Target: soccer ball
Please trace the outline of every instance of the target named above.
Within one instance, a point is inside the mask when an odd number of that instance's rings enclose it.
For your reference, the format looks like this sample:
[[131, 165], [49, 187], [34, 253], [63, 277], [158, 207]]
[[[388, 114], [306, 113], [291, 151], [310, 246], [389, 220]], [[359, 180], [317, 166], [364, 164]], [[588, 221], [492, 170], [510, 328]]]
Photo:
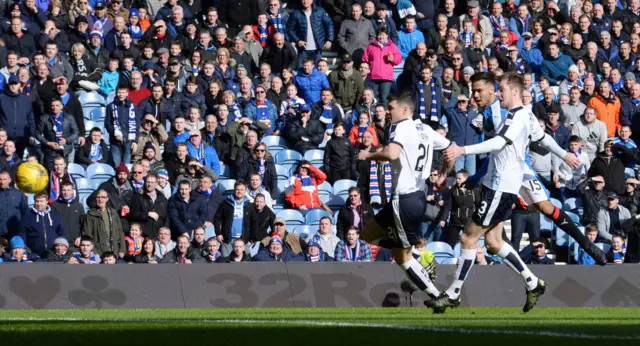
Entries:
[[24, 162], [19, 165], [16, 174], [16, 186], [22, 191], [26, 193], [38, 193], [45, 189], [49, 183], [49, 179], [47, 171], [43, 166], [36, 162]]

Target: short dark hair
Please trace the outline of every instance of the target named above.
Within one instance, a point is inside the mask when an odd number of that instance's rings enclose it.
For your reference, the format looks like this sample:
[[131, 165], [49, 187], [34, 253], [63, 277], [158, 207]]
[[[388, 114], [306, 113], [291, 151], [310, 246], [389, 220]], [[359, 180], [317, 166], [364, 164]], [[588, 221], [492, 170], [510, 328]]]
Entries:
[[246, 188], [247, 184], [242, 180], [241, 179], [237, 180], [234, 184], [234, 189], [238, 187], [239, 186], [245, 186]]
[[500, 78], [500, 82], [505, 81], [511, 88], [515, 88], [518, 89], [520, 93], [522, 93], [524, 89], [524, 85], [523, 76], [519, 75], [514, 72], [507, 72]]
[[477, 72], [479, 73], [474, 73], [471, 77], [471, 83], [473, 83], [481, 81], [487, 84], [490, 84], [495, 85], [496, 81], [496, 78], [494, 73], [490, 72]]
[[101, 258], [103, 259], [109, 257], [111, 257], [116, 258], [115, 254], [111, 251], [106, 251], [102, 254]]
[[401, 105], [408, 106], [411, 111], [411, 113], [413, 113], [415, 109], [415, 99], [413, 94], [409, 92], [404, 92], [400, 93], [394, 94], [388, 97], [388, 100], [387, 104], [388, 104], [394, 101]]
[[84, 235], [80, 237], [80, 242], [84, 241], [88, 241], [93, 245], [94, 243], [93, 238], [91, 236], [87, 235]]
[[457, 174], [461, 174], [465, 176], [466, 177], [470, 176], [469, 175], [469, 172], [464, 168], [461, 169], [455, 173]]

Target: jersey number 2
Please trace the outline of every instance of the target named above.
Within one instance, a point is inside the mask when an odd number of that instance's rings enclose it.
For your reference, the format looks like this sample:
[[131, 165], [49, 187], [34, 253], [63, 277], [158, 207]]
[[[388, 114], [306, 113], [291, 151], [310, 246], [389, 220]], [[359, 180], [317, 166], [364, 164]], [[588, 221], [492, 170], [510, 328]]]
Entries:
[[417, 160], [414, 171], [422, 172], [426, 163], [428, 156], [429, 147], [421, 143], [418, 147], [419, 151], [421, 152], [420, 155]]

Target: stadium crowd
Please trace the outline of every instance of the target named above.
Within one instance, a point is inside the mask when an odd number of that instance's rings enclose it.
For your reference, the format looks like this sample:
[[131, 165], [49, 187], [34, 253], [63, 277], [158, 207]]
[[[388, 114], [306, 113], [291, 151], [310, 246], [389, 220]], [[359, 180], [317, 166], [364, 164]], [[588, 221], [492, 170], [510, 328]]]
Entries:
[[[495, 135], [490, 111], [477, 108], [471, 86], [473, 74], [518, 72], [525, 80], [524, 103], [561, 147], [577, 155], [583, 164], [574, 170], [534, 143], [530, 149], [531, 164], [554, 199], [584, 227], [589, 240], [607, 245], [610, 263], [640, 262], [640, 200], [635, 166], [640, 159], [635, 141], [640, 138], [640, 0], [491, 1], [411, 0], [169, 0], [164, 4], [143, 0], [0, 0], [0, 262], [43, 261], [73, 263], [172, 263], [256, 261], [391, 261], [390, 252], [359, 240], [359, 233], [380, 207], [390, 202], [395, 177], [389, 163], [358, 160], [358, 151], [378, 151], [388, 136], [387, 95], [400, 90], [415, 94], [415, 117], [463, 146], [478, 143]], [[452, 257], [460, 232], [477, 206], [476, 169], [485, 158], [469, 156], [456, 160], [454, 181], [442, 190], [435, 185], [443, 154], [437, 153], [426, 193], [428, 203], [419, 247]], [[546, 254], [559, 248], [561, 237], [537, 212], [514, 204], [509, 241], [518, 251], [524, 231], [531, 241], [520, 253], [526, 263], [554, 263]], [[41, 162], [51, 173], [49, 188], [29, 197], [14, 187], [17, 166], [24, 160]], [[567, 256], [584, 265], [594, 261], [579, 248]], [[478, 244], [478, 264], [495, 262]]]

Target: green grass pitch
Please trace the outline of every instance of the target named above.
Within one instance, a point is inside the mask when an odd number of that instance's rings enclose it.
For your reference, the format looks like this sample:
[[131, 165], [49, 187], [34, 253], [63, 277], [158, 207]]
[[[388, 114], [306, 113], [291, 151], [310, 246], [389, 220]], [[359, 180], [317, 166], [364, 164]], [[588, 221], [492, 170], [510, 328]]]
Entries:
[[0, 311], [0, 339], [3, 345], [107, 345], [111, 346], [132, 345], [224, 345], [234, 346], [297, 345], [301, 346], [322, 345], [386, 345], [390, 346], [411, 345], [539, 345], [543, 346], [556, 345], [602, 345], [613, 340], [620, 345], [640, 345], [640, 308], [604, 308], [594, 309], [572, 308], [537, 308], [526, 314], [515, 308], [461, 308], [448, 311], [443, 315], [433, 315], [429, 309], [412, 308], [341, 309], [194, 309], [132, 310], [94, 310]]

